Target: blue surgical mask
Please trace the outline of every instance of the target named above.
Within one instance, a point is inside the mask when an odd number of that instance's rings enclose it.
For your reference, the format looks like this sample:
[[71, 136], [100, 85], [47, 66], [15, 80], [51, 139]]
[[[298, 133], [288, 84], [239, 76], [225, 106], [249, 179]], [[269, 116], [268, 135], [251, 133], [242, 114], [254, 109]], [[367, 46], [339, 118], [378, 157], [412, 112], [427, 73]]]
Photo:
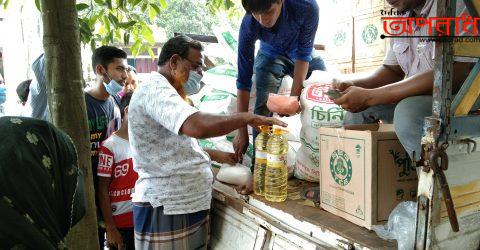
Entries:
[[116, 81], [108, 76], [108, 73], [107, 75], [109, 79], [111, 79], [109, 83], [107, 83], [109, 84], [103, 83], [107, 92], [111, 95], [115, 95], [119, 93], [123, 88], [123, 85], [120, 84]]
[[191, 95], [195, 94], [199, 92], [201, 88], [201, 83], [200, 83], [203, 76], [194, 71], [190, 71], [188, 80], [184, 85], [184, 91], [186, 95]]
[[0, 104], [3, 104], [6, 100], [6, 87], [2, 85], [0, 85]]

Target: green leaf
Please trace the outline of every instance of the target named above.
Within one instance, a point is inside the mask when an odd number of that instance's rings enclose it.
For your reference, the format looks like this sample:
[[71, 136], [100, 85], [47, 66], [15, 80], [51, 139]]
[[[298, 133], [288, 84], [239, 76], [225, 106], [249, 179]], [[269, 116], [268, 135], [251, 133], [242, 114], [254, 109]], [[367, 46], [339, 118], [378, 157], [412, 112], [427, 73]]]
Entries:
[[108, 35], [108, 40], [111, 44], [112, 43], [114, 42], [113, 35], [114, 37], [114, 32], [110, 32], [109, 37]]
[[162, 12], [161, 11], [157, 4], [151, 3], [150, 5], [152, 9], [154, 9], [157, 14], [157, 15], [161, 15]]
[[110, 30], [108, 31], [107, 32], [107, 33], [105, 37], [103, 37], [102, 42], [102, 44], [107, 44], [109, 42], [110, 36], [112, 33], [112, 31]]
[[165, 9], [169, 6], [168, 5], [167, 2], [165, 1], [167, 0], [160, 0], [158, 1], [164, 10]]
[[235, 4], [230, 0], [225, 0], [224, 2], [224, 6], [226, 10], [227, 10], [235, 6]]
[[105, 16], [103, 16], [102, 19], [105, 26], [105, 30], [108, 31], [110, 31], [110, 20]]
[[95, 0], [93, 1], [99, 5], [103, 5], [104, 3], [104, 1], [102, 0]]
[[7, 9], [9, 2], [9, 0], [5, 0], [4, 5], [4, 9]]
[[[40, 0], [35, 0], [35, 5], [37, 9], [37, 10], [41, 11], [41, 7]], [[1, 2], [4, 0], [0, 1], [0, 5], [1, 3]]]
[[120, 9], [125, 10], [126, 8], [126, 0], [119, 0], [118, 6]]
[[128, 32], [124, 32], [123, 37], [124, 45], [128, 46], [130, 38], [130, 34]]
[[4, 0], [0, 0], [0, 5], [2, 5], [3, 1]]
[[142, 0], [132, 0], [131, 3], [132, 8], [138, 5]]
[[122, 22], [118, 23], [118, 26], [124, 29], [128, 29], [135, 25], [138, 22], [134, 20], [131, 21], [127, 22]]
[[141, 6], [141, 11], [144, 12], [146, 11], [148, 6], [150, 6], [146, 3], [143, 3], [142, 8]]
[[114, 32], [114, 38], [119, 41], [120, 41], [122, 37], [119, 29], [116, 29]]
[[114, 25], [114, 26], [118, 26], [119, 21], [118, 20], [116, 16], [111, 13], [109, 13], [108, 18]]
[[92, 31], [89, 25], [88, 26], [88, 22], [84, 19], [79, 18], [81, 19], [79, 19], [80, 29], [85, 31], [87, 33], [91, 34], [92, 32]]
[[76, 5], [77, 12], [79, 12], [86, 9], [90, 7], [88, 4], [84, 3], [80, 3]]
[[154, 9], [153, 7], [152, 9], [151, 5], [148, 9], [149, 17], [150, 21], [154, 22], [153, 21], [155, 20], [156, 12]]
[[110, 0], [106, 0], [106, 3], [109, 9], [112, 9], [113, 8], [112, 3], [112, 1]]
[[96, 44], [94, 39], [93, 39], [91, 40], [90, 41], [90, 46], [92, 53], [96, 48]]
[[152, 59], [156, 59], [154, 58], [156, 57], [151, 47], [148, 47], [147, 50], [149, 54]]
[[147, 26], [146, 25], [142, 27], [142, 35], [147, 42], [152, 46], [155, 44], [155, 39], [154, 39], [152, 30]]
[[131, 48], [132, 55], [135, 57], [138, 55], [141, 44], [141, 43], [140, 39], [137, 39], [134, 44]]
[[100, 11], [99, 13], [91, 17], [88, 22], [89, 26], [94, 27], [95, 27], [95, 25], [100, 17], [103, 15], [103, 11]]

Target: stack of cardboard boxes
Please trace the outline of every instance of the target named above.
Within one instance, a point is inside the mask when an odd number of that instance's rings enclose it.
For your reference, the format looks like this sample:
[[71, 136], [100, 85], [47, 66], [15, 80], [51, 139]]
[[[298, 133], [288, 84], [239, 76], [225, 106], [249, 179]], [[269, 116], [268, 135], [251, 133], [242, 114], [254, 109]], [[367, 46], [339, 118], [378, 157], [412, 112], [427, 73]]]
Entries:
[[[387, 41], [379, 37], [383, 32], [381, 17], [381, 10], [385, 10], [389, 7], [384, 0], [362, 0], [348, 1], [326, 0], [320, 9], [320, 16], [319, 33], [326, 36], [325, 42], [326, 46], [326, 61], [340, 71], [340, 73], [354, 73], [374, 70], [381, 64], [386, 53]], [[339, 12], [332, 14], [332, 10], [343, 10]], [[334, 15], [335, 20], [332, 20]]]

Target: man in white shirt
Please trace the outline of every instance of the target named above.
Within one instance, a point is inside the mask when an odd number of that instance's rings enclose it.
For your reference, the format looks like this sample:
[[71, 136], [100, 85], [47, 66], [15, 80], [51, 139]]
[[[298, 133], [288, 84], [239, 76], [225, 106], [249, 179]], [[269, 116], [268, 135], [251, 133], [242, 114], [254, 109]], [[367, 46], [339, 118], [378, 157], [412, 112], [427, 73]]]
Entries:
[[183, 86], [188, 80], [190, 71], [195, 71], [203, 64], [202, 47], [200, 43], [185, 36], [178, 36], [171, 39], [163, 46], [158, 62], [159, 70], [151, 74], [150, 79], [138, 87], [133, 96], [129, 108], [129, 134], [134, 166], [139, 176], [132, 199], [134, 203], [134, 217], [135, 247], [139, 249], [206, 249], [208, 232], [208, 212], [210, 208], [213, 177], [210, 167], [210, 157], [220, 161], [229, 162], [229, 154], [220, 154], [216, 152], [210, 155], [199, 147], [197, 139], [221, 136], [244, 126], [275, 125], [287, 126], [282, 121], [247, 113], [239, 113], [227, 116], [206, 114], [187, 104]]

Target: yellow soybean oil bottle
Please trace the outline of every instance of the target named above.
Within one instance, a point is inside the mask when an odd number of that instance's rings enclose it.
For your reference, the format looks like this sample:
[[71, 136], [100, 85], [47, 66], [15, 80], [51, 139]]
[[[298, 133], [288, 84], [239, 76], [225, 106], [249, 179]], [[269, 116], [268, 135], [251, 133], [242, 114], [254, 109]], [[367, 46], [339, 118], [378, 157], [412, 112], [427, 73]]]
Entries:
[[267, 126], [261, 126], [260, 128], [261, 132], [257, 136], [255, 140], [255, 157], [254, 174], [253, 187], [255, 195], [264, 195], [265, 185], [265, 172], [267, 164], [267, 142], [271, 135], [270, 131], [271, 127]]
[[282, 202], [286, 200], [287, 196], [287, 187], [288, 177], [287, 164], [288, 142], [283, 134], [283, 130], [279, 128], [275, 128], [273, 134], [270, 138], [267, 143], [267, 166], [265, 174], [265, 197], [268, 201], [277, 202]]

